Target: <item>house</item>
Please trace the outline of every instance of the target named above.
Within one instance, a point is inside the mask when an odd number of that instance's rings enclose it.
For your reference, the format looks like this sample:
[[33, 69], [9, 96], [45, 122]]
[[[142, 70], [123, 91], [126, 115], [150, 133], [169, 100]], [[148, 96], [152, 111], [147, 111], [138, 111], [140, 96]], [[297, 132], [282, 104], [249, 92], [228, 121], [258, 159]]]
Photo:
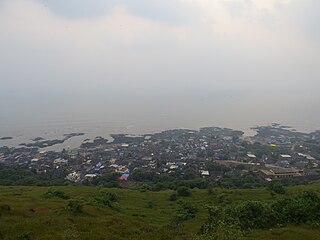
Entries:
[[291, 160], [292, 156], [287, 154], [281, 154], [280, 156], [280, 160]]
[[127, 181], [129, 176], [129, 173], [126, 173], [122, 174], [119, 178], [119, 180], [123, 181]]
[[257, 158], [256, 155], [252, 154], [253, 153], [248, 153], [247, 156], [247, 161], [250, 162], [255, 162]]
[[202, 177], [209, 177], [210, 175], [209, 171], [205, 170], [201, 170], [200, 173]]
[[81, 174], [76, 172], [73, 172], [69, 174], [64, 178], [67, 180], [74, 182], [80, 182], [80, 178]]
[[265, 170], [267, 169], [261, 170], [261, 172], [263, 177], [266, 178], [275, 179], [288, 178], [299, 177], [304, 176], [304, 171], [299, 169], [291, 168], [272, 168], [274, 169]]
[[96, 177], [98, 176], [95, 174], [87, 174], [84, 176], [86, 180], [91, 180]]

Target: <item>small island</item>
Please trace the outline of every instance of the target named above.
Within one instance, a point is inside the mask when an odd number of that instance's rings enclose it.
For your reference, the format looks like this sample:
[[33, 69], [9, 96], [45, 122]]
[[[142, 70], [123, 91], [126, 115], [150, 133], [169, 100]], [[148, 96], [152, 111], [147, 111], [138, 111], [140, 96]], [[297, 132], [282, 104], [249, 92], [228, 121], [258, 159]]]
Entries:
[[0, 137], [0, 140], [9, 140], [13, 139], [13, 137]]
[[37, 137], [31, 140], [34, 142], [30, 143], [22, 143], [18, 145], [28, 147], [33, 148], [31, 147], [39, 148], [43, 148], [53, 146], [55, 145], [64, 143], [67, 140], [73, 137], [82, 136], [86, 133], [70, 133], [66, 134], [63, 134], [64, 138], [60, 139], [46, 140], [45, 139], [41, 137]]

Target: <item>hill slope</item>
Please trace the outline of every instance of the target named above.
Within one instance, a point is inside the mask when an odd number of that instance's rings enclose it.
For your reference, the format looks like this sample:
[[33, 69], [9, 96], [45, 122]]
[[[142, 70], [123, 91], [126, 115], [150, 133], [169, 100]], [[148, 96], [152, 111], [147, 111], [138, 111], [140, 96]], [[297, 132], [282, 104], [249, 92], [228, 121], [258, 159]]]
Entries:
[[[208, 217], [205, 205], [224, 205], [231, 204], [245, 200], [256, 200], [271, 201], [285, 197], [281, 195], [272, 196], [266, 189], [240, 189], [236, 190], [216, 189], [209, 193], [205, 190], [192, 189], [192, 195], [188, 197], [179, 197], [177, 201], [167, 200], [174, 191], [147, 192], [125, 189], [112, 189], [96, 187], [78, 186], [66, 186], [50, 188], [46, 187], [1, 187], [0, 188], [0, 239], [155, 239], [192, 239]], [[243, 239], [302, 239], [309, 240], [320, 239], [320, 228], [308, 226], [288, 226], [269, 230], [259, 230], [248, 233]], [[198, 210], [194, 218], [188, 219], [181, 224], [177, 225], [172, 224], [174, 217], [183, 202], [187, 202]], [[289, 187], [285, 196], [292, 196], [305, 189], [320, 191], [320, 183], [312, 185]], [[79, 210], [83, 204], [82, 211]], [[114, 200], [111, 196], [116, 196]]]

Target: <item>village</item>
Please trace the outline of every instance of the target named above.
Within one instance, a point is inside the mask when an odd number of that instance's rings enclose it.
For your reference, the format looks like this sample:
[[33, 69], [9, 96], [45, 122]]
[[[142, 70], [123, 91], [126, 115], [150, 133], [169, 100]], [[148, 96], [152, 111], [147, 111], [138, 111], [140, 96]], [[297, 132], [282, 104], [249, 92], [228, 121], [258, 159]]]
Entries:
[[112, 173], [118, 174], [119, 181], [130, 181], [132, 173], [138, 170], [144, 172], [150, 172], [160, 175], [173, 175], [179, 178], [207, 178], [217, 181], [224, 176], [240, 176], [247, 173], [251, 173], [268, 181], [286, 178], [296, 178], [312, 180], [320, 178], [320, 131], [309, 133], [300, 133], [277, 124], [269, 126], [256, 128], [257, 134], [252, 137], [244, 136], [243, 132], [230, 129], [214, 127], [201, 128], [200, 130], [177, 129], [164, 131], [159, 133], [136, 136], [121, 134], [111, 135], [114, 141], [109, 141], [101, 137], [97, 137], [91, 141], [87, 139], [78, 149], [65, 149], [61, 152], [49, 151], [43, 151], [38, 147], [29, 147], [25, 146], [17, 148], [0, 147], [0, 163], [8, 165], [18, 165], [31, 169], [40, 175], [52, 178], [63, 178], [68, 181], [76, 183], [89, 182], [104, 175]]

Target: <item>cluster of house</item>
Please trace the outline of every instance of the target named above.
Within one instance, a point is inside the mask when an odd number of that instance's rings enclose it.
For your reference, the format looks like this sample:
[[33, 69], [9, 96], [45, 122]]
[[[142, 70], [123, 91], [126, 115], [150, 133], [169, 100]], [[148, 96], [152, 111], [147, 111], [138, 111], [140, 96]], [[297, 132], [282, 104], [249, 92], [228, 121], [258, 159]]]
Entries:
[[[187, 168], [191, 169], [203, 177], [213, 177], [212, 170], [208, 169], [208, 162], [214, 162], [218, 164], [225, 165], [232, 169], [228, 174], [242, 174], [248, 171], [256, 172], [268, 180], [278, 178], [312, 176], [319, 176], [319, 153], [312, 151], [308, 144], [309, 137], [304, 136], [279, 134], [275, 137], [270, 133], [250, 139], [243, 137], [243, 132], [220, 128], [203, 128], [198, 131], [184, 129], [170, 130], [159, 133], [140, 136], [113, 135], [114, 141], [110, 142], [99, 137], [90, 142], [83, 143], [80, 148], [71, 150], [63, 150], [62, 152], [40, 151], [36, 148], [23, 147], [19, 148], [0, 147], [0, 162], [27, 166], [34, 169], [40, 174], [50, 175], [52, 177], [63, 177], [70, 181], [79, 182], [92, 179], [110, 173], [119, 173], [119, 180], [125, 181], [130, 179], [130, 173], [136, 169], [148, 172], [154, 172], [158, 174], [171, 174], [184, 175]], [[320, 146], [320, 137], [316, 138], [312, 135], [313, 144]], [[260, 141], [259, 145], [255, 144]]]

